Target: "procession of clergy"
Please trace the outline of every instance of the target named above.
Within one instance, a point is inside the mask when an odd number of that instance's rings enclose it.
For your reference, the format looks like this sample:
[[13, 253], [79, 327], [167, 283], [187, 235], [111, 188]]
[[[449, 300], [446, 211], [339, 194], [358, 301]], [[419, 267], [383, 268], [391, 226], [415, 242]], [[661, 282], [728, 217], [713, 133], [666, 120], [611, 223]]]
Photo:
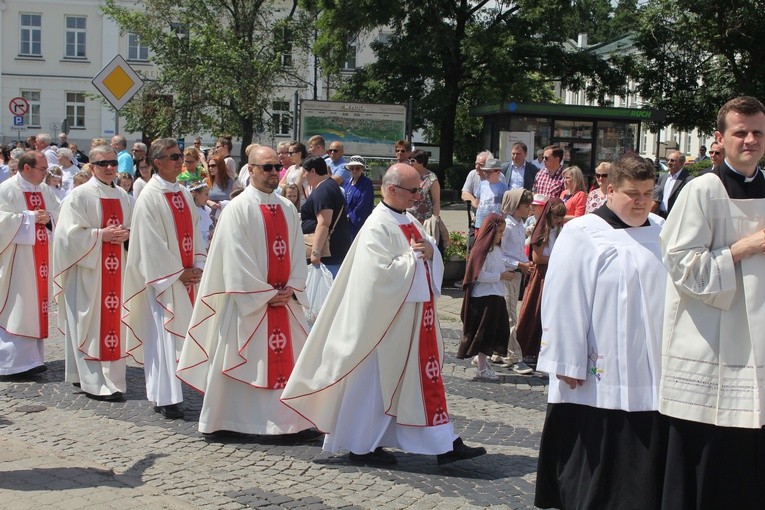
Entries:
[[[114, 149], [102, 145], [91, 150], [92, 180], [74, 190], [61, 204], [44, 182], [47, 165], [43, 153], [30, 150], [19, 159], [18, 173], [0, 185], [0, 376], [26, 376], [42, 372], [50, 299], [57, 299], [59, 326], [66, 338], [66, 379], [94, 399], [124, 401], [127, 356], [144, 366], [147, 398], [167, 419], [183, 418], [181, 380], [204, 394], [198, 429], [205, 434], [293, 435], [307, 441], [323, 438], [326, 452], [349, 452], [350, 461], [370, 465], [394, 465], [397, 456], [383, 448], [436, 456], [439, 464], [479, 457], [487, 450], [464, 444], [453, 428], [442, 380], [443, 346], [436, 308], [444, 269], [436, 244], [407, 210], [420, 198], [420, 174], [406, 163], [394, 163], [382, 177], [382, 200], [364, 224], [349, 251], [309, 335], [304, 315], [307, 266], [298, 210], [277, 192], [280, 164], [274, 149], [257, 145], [248, 155], [249, 186], [222, 211], [208, 253], [200, 237], [198, 215], [189, 191], [178, 183], [183, 154], [172, 138], [153, 141], [148, 156], [156, 172], [134, 204], [115, 182], [118, 161]], [[765, 330], [765, 287], [758, 280], [765, 271], [765, 179], [757, 165], [765, 150], [765, 108], [756, 98], [739, 96], [720, 108], [715, 136], [726, 155], [723, 163], [686, 183], [666, 221], [650, 213], [656, 174], [642, 158], [627, 153], [612, 163], [606, 204], [593, 213], [566, 223], [549, 260], [542, 302], [543, 335], [537, 370], [550, 374], [549, 405], [541, 442], [535, 504], [548, 508], [718, 508], [731, 501], [741, 508], [765, 508], [765, 340], [755, 332]], [[499, 281], [499, 274], [475, 270], [476, 282]], [[733, 500], [721, 487], [736, 488]]]

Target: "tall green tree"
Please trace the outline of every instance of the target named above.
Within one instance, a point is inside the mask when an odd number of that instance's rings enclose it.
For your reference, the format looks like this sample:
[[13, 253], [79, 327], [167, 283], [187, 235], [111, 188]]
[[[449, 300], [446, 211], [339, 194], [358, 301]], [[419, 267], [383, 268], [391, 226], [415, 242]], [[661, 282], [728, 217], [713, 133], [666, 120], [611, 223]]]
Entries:
[[106, 0], [103, 10], [106, 15], [115, 20], [121, 31], [136, 34], [143, 45], [150, 47], [152, 60], [159, 70], [140, 97], [130, 102], [122, 113], [127, 117], [127, 129], [145, 132], [149, 137], [179, 135], [204, 131], [241, 137], [243, 149], [252, 142], [254, 133], [263, 126], [275, 88], [280, 85], [300, 84], [300, 77], [291, 71], [302, 66], [297, 62], [284, 66], [286, 58], [295, 58], [309, 44], [298, 28], [304, 23], [295, 4], [264, 0], [143, 0], [141, 8], [128, 8], [114, 0]]
[[640, 10], [635, 24], [638, 53], [634, 60], [631, 72], [637, 83], [639, 94], [653, 106], [667, 111], [667, 121], [682, 129], [698, 128], [707, 134], [715, 130], [716, 110], [730, 98], [744, 94], [762, 98], [765, 87], [765, 47], [762, 43], [765, 37], [765, 11], [761, 0], [742, 0], [719, 3], [702, 0], [649, 0]]
[[[607, 63], [600, 62], [594, 54], [568, 54], [561, 44], [566, 37], [558, 21], [570, 13], [572, 2], [564, 0], [519, 0], [513, 3], [463, 0], [344, 0], [302, 0], [302, 6], [321, 12], [318, 18], [319, 37], [314, 47], [327, 71], [339, 70], [347, 55], [348, 43], [363, 32], [382, 28], [386, 36], [372, 44], [377, 60], [362, 70], [341, 90], [344, 96], [353, 99], [403, 103], [414, 97], [414, 128], [427, 128], [440, 146], [440, 169], [452, 165], [455, 148], [461, 141], [456, 139], [456, 126], [460, 105], [466, 108], [477, 103], [502, 100], [537, 101], [551, 100], [554, 80], [581, 84], [590, 73], [611, 71]], [[614, 79], [606, 75], [591, 92], [596, 95], [604, 95]]]

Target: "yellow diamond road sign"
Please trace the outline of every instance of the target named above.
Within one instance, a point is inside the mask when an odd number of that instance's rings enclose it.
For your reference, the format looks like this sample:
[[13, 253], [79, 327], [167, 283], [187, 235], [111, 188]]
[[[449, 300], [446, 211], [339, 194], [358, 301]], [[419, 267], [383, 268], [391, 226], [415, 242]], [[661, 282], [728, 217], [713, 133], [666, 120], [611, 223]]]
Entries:
[[102, 69], [92, 82], [96, 88], [111, 104], [118, 111], [140, 90], [144, 83], [138, 75], [123, 58], [121, 55], [117, 55], [113, 60]]

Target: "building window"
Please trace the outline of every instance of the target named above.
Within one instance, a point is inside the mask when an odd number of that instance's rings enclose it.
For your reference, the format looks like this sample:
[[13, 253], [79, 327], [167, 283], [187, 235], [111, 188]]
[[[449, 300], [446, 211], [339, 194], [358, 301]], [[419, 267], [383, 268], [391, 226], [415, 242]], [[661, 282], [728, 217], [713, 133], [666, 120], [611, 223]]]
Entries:
[[272, 127], [275, 135], [290, 135], [291, 129], [291, 122], [290, 103], [287, 101], [274, 101], [272, 104]]
[[142, 45], [139, 36], [135, 34], [130, 33], [128, 36], [128, 60], [143, 61], [148, 61], [149, 50], [147, 46]]
[[280, 59], [282, 67], [292, 67], [293, 63], [293, 42], [291, 37], [290, 32], [286, 26], [283, 30], [280, 50]]
[[357, 66], [357, 45], [355, 40], [349, 43], [348, 52], [348, 56], [343, 66], [343, 69], [348, 70], [355, 70]]
[[40, 90], [22, 90], [20, 93], [21, 97], [25, 99], [29, 104], [29, 109], [24, 119], [25, 125], [29, 127], [40, 127]]
[[641, 152], [644, 154], [648, 153], [647, 152], [647, 139], [648, 137], [646, 132], [643, 132], [642, 136], [641, 147]]
[[65, 57], [70, 58], [86, 58], [86, 18], [79, 16], [66, 16], [65, 51]]
[[82, 92], [66, 92], [66, 118], [70, 127], [75, 128], [85, 128], [85, 94]]
[[20, 27], [20, 55], [29, 56], [42, 56], [41, 49], [41, 14], [21, 14]]
[[685, 146], [685, 151], [686, 155], [691, 155], [692, 137], [690, 132], [686, 133]]

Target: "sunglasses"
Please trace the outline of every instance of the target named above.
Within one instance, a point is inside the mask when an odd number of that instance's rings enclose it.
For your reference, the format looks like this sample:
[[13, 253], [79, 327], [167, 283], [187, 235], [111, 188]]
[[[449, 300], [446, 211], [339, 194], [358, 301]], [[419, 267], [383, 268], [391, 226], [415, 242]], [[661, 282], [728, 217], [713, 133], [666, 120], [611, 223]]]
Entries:
[[542, 159], [545, 161], [549, 161], [547, 160], [552, 159], [556, 157], [554, 156], [545, 156]]
[[175, 153], [173, 154], [161, 156], [156, 159], [161, 159], [168, 158], [173, 161], [177, 161], [183, 158], [183, 155], [180, 153]]
[[328, 149], [327, 152], [330, 153], [335, 153], [339, 152], [339, 149]]
[[261, 167], [264, 172], [268, 173], [274, 171], [278, 172], [282, 170], [282, 165], [280, 164], [263, 164], [265, 165], [252, 164], [252, 166]]
[[94, 165], [104, 168], [110, 166], [118, 166], [118, 160], [103, 160], [99, 161], [96, 161], [90, 162]]
[[607, 178], [609, 174], [604, 174], [596, 173], [594, 174], [596, 178]]
[[400, 189], [405, 190], [412, 194], [412, 195], [416, 195], [422, 191], [420, 187], [408, 188], [397, 185], [394, 184], [393, 186]]
[[711, 150], [710, 152], [709, 150], [709, 154], [712, 155], [719, 155], [723, 153], [720, 151], [715, 151]]

